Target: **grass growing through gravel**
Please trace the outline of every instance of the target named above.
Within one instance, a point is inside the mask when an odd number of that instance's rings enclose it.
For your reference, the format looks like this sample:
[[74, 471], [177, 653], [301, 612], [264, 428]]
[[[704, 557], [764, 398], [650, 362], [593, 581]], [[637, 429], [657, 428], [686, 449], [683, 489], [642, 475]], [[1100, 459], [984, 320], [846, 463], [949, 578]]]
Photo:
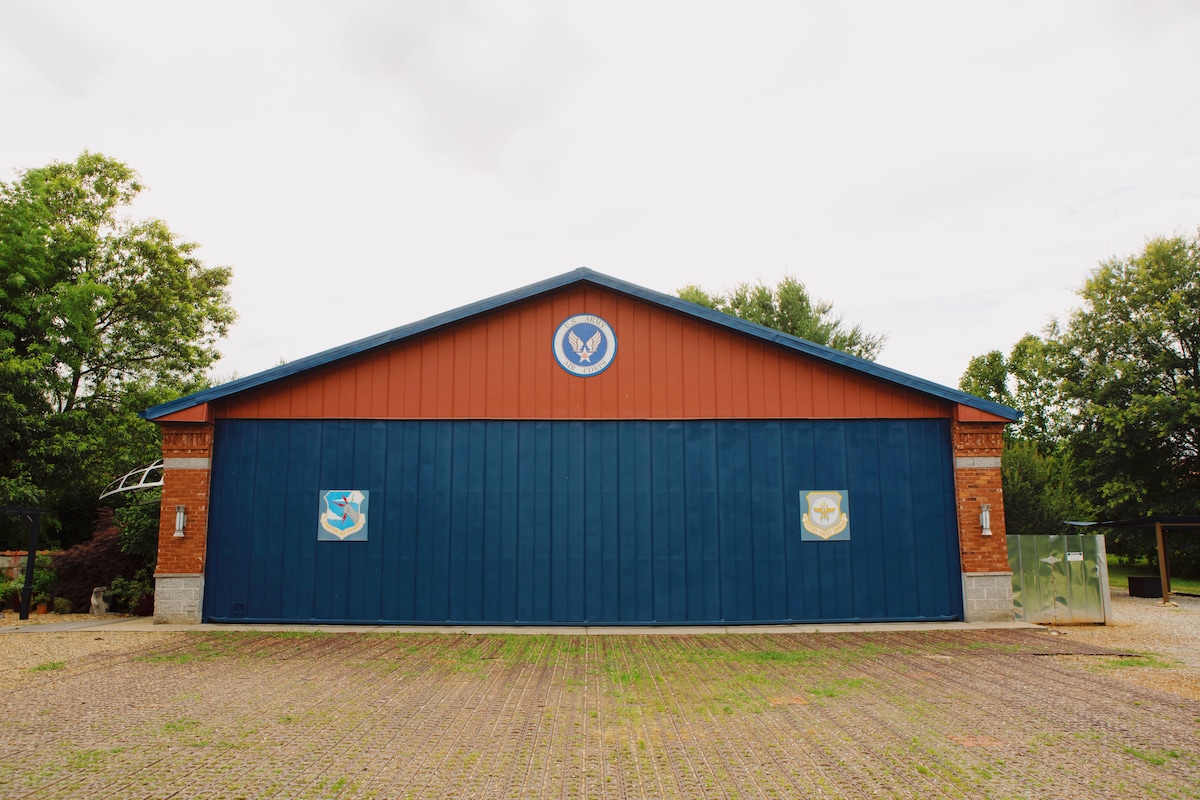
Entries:
[[1179, 666], [1179, 662], [1173, 660], [1161, 658], [1155, 654], [1145, 653], [1134, 656], [1123, 656], [1104, 660], [1097, 663], [1097, 667], [1103, 669], [1145, 668], [1170, 669]]
[[220, 647], [210, 641], [197, 642], [191, 649], [172, 652], [162, 652], [138, 657], [138, 660], [153, 663], [166, 663], [185, 664], [197, 661], [207, 661], [232, 654], [229, 647]]
[[[384, 677], [401, 669], [404, 676], [416, 676], [433, 669], [485, 681], [498, 668], [508, 669], [557, 664], [565, 694], [596, 691], [617, 701], [617, 716], [667, 712], [672, 702], [680, 712], [718, 717], [733, 714], [758, 714], [790, 704], [838, 702], [875, 686], [871, 667], [877, 660], [916, 654], [945, 661], [974, 652], [1018, 653], [1023, 647], [1017, 643], [936, 638], [906, 646], [872, 634], [845, 637], [807, 638], [801, 648], [785, 637], [698, 635], [693, 636], [591, 637], [584, 635], [548, 635], [498, 634], [466, 635], [404, 632], [359, 635], [390, 646], [373, 652], [371, 659], [350, 662], [353, 668]], [[225, 632], [191, 634], [185, 645], [140, 656], [137, 660], [162, 664], [186, 664], [223, 658], [270, 658], [338, 634], [301, 631]], [[1152, 653], [1093, 662], [1090, 669], [1170, 668], [1178, 665]], [[203, 735], [190, 735], [193, 746], [207, 741]], [[671, 701], [665, 702], [662, 691], [669, 686]]]
[[1176, 750], [1149, 752], [1130, 747], [1125, 747], [1123, 751], [1151, 764], [1158, 766], [1164, 765], [1169, 758], [1176, 759], [1181, 757], [1181, 753]]
[[51, 661], [42, 663], [30, 668], [30, 672], [42, 672], [59, 670], [65, 668], [66, 664], [64, 661]]
[[825, 682], [808, 688], [809, 694], [819, 697], [834, 698], [845, 695], [859, 689], [868, 684], [867, 678], [855, 678], [853, 679], [841, 679]]
[[319, 639], [335, 635], [334, 633], [321, 630], [300, 630], [298, 631], [282, 631], [272, 632], [271, 635], [286, 639]]
[[173, 742], [183, 746], [192, 747], [207, 747], [211, 742], [211, 732], [203, 727], [198, 720], [186, 718], [169, 721], [161, 726], [160, 730], [161, 734], [170, 738]]
[[79, 749], [67, 753], [66, 760], [67, 764], [72, 770], [87, 771], [99, 771], [112, 756], [125, 752], [127, 748], [121, 747], [109, 749]]
[[[1119, 710], [1137, 723], [1116, 738], [1101, 719], [1043, 714], [1059, 697], [1042, 679], [1047, 668], [1069, 687], [1121, 682], [1092, 675], [1077, 679], [1045, 659], [1012, 658], [1023, 650], [1043, 654], [1044, 642], [1028, 633], [769, 634], [617, 636], [401, 633], [328, 634], [282, 631], [178, 634], [107, 668], [100, 681], [73, 669], [51, 681], [28, 681], [41, 695], [45, 717], [18, 724], [0, 745], [42, 736], [40, 747], [22, 744], [20, 773], [0, 763], [0, 796], [76, 797], [99, 787], [155, 795], [315, 797], [494, 796], [626, 797], [757, 796], [1054, 796], [1054, 780], [1096, 781], [1094, 796], [1117, 796], [1120, 782], [1166, 796], [1190, 796], [1200, 764], [1186, 743], [1157, 737], [1127, 698]], [[1087, 657], [1091, 669], [1175, 666], [1161, 656], [1141, 654], [1133, 658]], [[59, 702], [65, 687], [83, 689], [90, 729], [59, 717], [77, 707]], [[1157, 702], [1154, 715], [1176, 715], [1174, 730], [1192, 730], [1195, 712]], [[1106, 759], [1121, 769], [1093, 776], [1090, 765]], [[124, 680], [121, 688], [92, 702], [95, 688]], [[49, 741], [51, 771], [41, 772]], [[105, 746], [127, 746], [121, 758]]]

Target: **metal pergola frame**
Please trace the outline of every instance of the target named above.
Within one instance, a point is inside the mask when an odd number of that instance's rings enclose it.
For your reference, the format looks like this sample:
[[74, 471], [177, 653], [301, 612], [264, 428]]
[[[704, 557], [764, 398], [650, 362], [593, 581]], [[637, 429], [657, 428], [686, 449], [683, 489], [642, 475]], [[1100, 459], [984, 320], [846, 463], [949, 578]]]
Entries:
[[132, 470], [108, 485], [100, 495], [98, 499], [102, 500], [108, 497], [121, 493], [139, 491], [163, 486], [164, 459], [159, 459], [149, 465]]
[[1080, 527], [1135, 528], [1151, 528], [1155, 529], [1161, 586], [1161, 605], [1169, 605], [1170, 581], [1168, 560], [1165, 544], [1165, 531], [1171, 528], [1200, 528], [1200, 516], [1151, 516], [1147, 518], [1098, 521], [1066, 521], [1065, 524]]
[[30, 611], [33, 579], [38, 542], [40, 535], [42, 517], [49, 514], [50, 510], [31, 507], [0, 507], [0, 516], [24, 517], [28, 522], [30, 533], [29, 545], [27, 549], [25, 577], [19, 615], [19, 620], [28, 620]]

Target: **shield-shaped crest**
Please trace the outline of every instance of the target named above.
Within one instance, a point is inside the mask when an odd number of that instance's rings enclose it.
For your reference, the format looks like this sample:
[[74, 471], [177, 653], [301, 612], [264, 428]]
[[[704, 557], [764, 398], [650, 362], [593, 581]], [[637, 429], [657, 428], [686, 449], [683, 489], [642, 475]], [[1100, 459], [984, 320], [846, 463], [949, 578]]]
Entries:
[[351, 537], [356, 541], [365, 541], [367, 537], [367, 508], [368, 492], [359, 490], [325, 490], [320, 493], [320, 510], [318, 534], [318, 540], [327, 541], [344, 541]]
[[841, 539], [849, 539], [848, 492], [841, 490], [815, 490], [801, 492], [803, 511], [802, 521], [803, 531], [802, 539], [826, 541], [834, 537]]

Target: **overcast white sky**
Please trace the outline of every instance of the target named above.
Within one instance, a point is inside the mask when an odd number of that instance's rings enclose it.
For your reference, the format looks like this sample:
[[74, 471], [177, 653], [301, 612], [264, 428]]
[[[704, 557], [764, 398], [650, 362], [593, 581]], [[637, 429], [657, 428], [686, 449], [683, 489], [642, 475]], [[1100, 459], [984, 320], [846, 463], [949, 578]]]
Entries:
[[890, 336], [879, 362], [954, 387], [972, 355], [1003, 349], [1075, 306], [1075, 290], [1100, 261], [1137, 252], [1152, 236], [1196, 233], [1200, 223], [1200, 3], [1190, 2], [482, 2], [79, 2], [0, 0], [0, 178], [90, 149], [121, 159], [139, 171], [148, 187], [135, 216], [163, 218], [180, 237], [200, 243], [206, 264], [233, 266], [232, 300], [241, 320], [223, 345], [222, 376], [252, 372], [583, 266], [666, 293], [691, 282], [711, 290], [793, 274], [851, 319]]

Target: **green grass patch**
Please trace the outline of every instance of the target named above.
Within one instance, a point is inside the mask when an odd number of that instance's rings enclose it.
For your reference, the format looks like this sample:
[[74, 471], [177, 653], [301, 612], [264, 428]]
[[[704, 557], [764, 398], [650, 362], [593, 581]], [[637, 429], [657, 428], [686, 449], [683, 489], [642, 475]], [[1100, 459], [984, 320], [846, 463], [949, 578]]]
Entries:
[[182, 718], [177, 720], [169, 721], [163, 724], [160, 730], [161, 734], [171, 737], [181, 745], [193, 747], [207, 747], [211, 742], [210, 732], [201, 727], [199, 721], [188, 718]]
[[[555, 651], [564, 655], [583, 655], [585, 651], [583, 644], [579, 637], [566, 637], [559, 635], [548, 635], [553, 643]], [[518, 633], [512, 636], [520, 636]]]
[[853, 679], [840, 679], [821, 683], [807, 689], [808, 693], [817, 697], [834, 698], [848, 694], [861, 688], [869, 681], [865, 678], [855, 678]]
[[788, 649], [773, 647], [769, 649], [730, 649], [726, 647], [704, 647], [682, 653], [679, 660], [691, 663], [700, 660], [710, 660], [721, 663], [791, 667], [814, 665], [823, 662], [845, 665], [853, 665], [865, 660], [902, 653], [909, 653], [911, 649], [871, 640], [858, 640], [844, 644], [834, 639], [830, 646], [814, 647], [797, 645]]
[[1182, 754], [1176, 750], [1150, 752], [1131, 747], [1124, 747], [1124, 752], [1156, 766], [1161, 766], [1167, 763], [1168, 759], [1176, 759], [1180, 758]]
[[611, 662], [605, 665], [605, 671], [608, 679], [623, 689], [643, 684], [649, 679], [649, 675], [637, 666], [630, 667], [623, 664], [615, 664]]
[[238, 654], [239, 642], [228, 633], [216, 633], [212, 634], [196, 634], [205, 637], [189, 643], [190, 648], [157, 652], [137, 657], [136, 660], [149, 663], [161, 663], [184, 664], [200, 661], [208, 661], [224, 657], [234, 656]]
[[30, 672], [42, 672], [59, 670], [65, 668], [67, 662], [61, 661], [49, 661], [30, 668]]
[[102, 767], [105, 760], [112, 755], [124, 752], [125, 748], [120, 747], [109, 750], [95, 749], [83, 749], [74, 751], [67, 754], [67, 764], [72, 770], [85, 771], [97, 771]]
[[179, 733], [189, 731], [193, 729], [199, 725], [198, 721], [184, 718], [179, 720], [169, 721], [162, 726], [162, 731], [166, 733]]
[[454, 655], [454, 659], [457, 663], [466, 665], [469, 664], [476, 664], [483, 660], [483, 656], [478, 647], [471, 647], [461, 650], [455, 651]]
[[1154, 654], [1137, 654], [1139, 655], [1117, 657], [1101, 661], [1098, 665], [1101, 669], [1145, 668], [1168, 669], [1177, 667], [1179, 663], [1172, 660], [1161, 658]]
[[[1128, 563], [1122, 563], [1119, 557], [1109, 553], [1107, 557], [1110, 588], [1128, 591], [1128, 579], [1129, 575], [1142, 576], [1159, 576], [1159, 569], [1157, 563], [1144, 560]], [[1183, 592], [1191, 594], [1200, 594], [1200, 579], [1182, 578], [1171, 574], [1170, 581], [1172, 591]]]
[[807, 664], [818, 660], [826, 651], [796, 649], [792, 650], [740, 651], [733, 654], [738, 657], [729, 660], [737, 662], [753, 664], [768, 664], [785, 666]]
[[484, 657], [478, 647], [470, 647], [462, 650], [455, 650], [450, 653], [451, 669], [455, 672], [461, 672], [482, 674]]
[[711, 714], [762, 713], [770, 707], [769, 696], [780, 690], [781, 681], [752, 673], [741, 673], [715, 682], [711, 685], [712, 695], [707, 698], [698, 698], [697, 709], [707, 709]]
[[167, 663], [184, 664], [200, 660], [200, 656], [193, 652], [184, 652], [182, 653], [155, 653], [143, 656], [139, 656], [134, 660], [150, 663]]

